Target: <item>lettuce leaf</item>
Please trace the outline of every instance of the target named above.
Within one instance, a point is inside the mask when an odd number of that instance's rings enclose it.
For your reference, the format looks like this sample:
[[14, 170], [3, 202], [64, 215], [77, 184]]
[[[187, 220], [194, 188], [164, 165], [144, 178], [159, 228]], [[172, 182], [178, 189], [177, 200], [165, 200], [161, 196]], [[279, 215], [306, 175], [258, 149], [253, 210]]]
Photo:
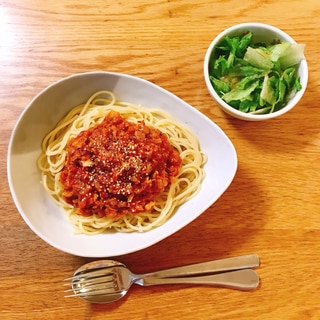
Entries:
[[222, 96], [223, 100], [227, 102], [238, 100], [242, 101], [246, 99], [251, 99], [249, 98], [252, 92], [256, 89], [259, 84], [259, 81], [254, 81], [256, 82], [251, 83], [251, 85], [246, 88], [243, 88], [241, 89], [237, 87], [226, 93]]
[[290, 44], [290, 46], [283, 53], [279, 58], [280, 63], [282, 68], [286, 68], [291, 67], [298, 64], [303, 58], [304, 60], [304, 51], [305, 45], [301, 44]]
[[248, 47], [244, 57], [243, 59], [247, 62], [253, 66], [263, 69], [270, 70], [273, 68], [274, 64], [272, 60], [270, 58], [270, 54], [261, 48], [254, 48]]

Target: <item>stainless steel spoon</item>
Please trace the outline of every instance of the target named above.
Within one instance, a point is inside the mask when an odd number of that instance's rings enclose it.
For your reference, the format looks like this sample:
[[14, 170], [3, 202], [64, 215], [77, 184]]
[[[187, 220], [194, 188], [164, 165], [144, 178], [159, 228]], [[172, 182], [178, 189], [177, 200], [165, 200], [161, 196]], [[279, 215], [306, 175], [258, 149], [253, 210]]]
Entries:
[[67, 296], [77, 296], [94, 303], [103, 303], [115, 301], [123, 297], [134, 283], [143, 286], [166, 284], [196, 284], [216, 286], [244, 290], [251, 290], [256, 288], [259, 284], [259, 276], [254, 270], [248, 269], [259, 266], [259, 257], [255, 254], [242, 256], [212, 261], [158, 271], [141, 275], [132, 273], [125, 265], [117, 261], [111, 260], [105, 260], [97, 261], [86, 264], [75, 271], [73, 277], [65, 280], [71, 280], [71, 289], [65, 291], [73, 291], [73, 294]]

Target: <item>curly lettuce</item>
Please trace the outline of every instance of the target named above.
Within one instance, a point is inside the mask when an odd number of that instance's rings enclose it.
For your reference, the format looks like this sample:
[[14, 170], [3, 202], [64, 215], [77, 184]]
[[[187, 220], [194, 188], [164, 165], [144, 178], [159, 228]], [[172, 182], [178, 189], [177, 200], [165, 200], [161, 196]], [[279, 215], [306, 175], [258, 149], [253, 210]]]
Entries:
[[253, 32], [247, 32], [239, 37], [231, 37], [225, 36], [215, 50], [215, 54], [211, 57], [209, 65], [209, 74], [212, 85], [221, 98], [227, 103], [240, 111], [248, 113], [260, 114], [271, 113], [275, 111], [280, 110], [293, 95], [302, 88], [299, 77], [297, 75], [297, 66], [304, 57], [304, 45], [285, 42], [280, 42], [267, 45], [262, 43], [254, 44], [252, 40]]

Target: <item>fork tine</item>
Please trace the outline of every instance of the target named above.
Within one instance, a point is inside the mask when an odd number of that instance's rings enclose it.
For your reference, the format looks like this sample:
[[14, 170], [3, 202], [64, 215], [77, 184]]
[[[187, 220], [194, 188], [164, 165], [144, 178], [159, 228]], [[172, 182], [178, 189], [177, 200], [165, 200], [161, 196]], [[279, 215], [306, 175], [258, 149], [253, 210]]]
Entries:
[[113, 286], [109, 286], [111, 287], [105, 287], [99, 288], [95, 287], [88, 290], [82, 292], [80, 287], [77, 291], [77, 289], [70, 289], [63, 291], [67, 293], [72, 291], [75, 293], [65, 295], [66, 298], [72, 297], [76, 297], [95, 296], [121, 292], [117, 290], [115, 290]]
[[111, 269], [110, 267], [108, 268], [99, 268], [95, 270], [86, 270], [79, 272], [75, 274], [71, 277], [65, 278], [64, 281], [73, 281], [74, 279], [83, 277], [84, 278], [94, 278], [98, 276], [103, 276], [112, 275], [113, 273], [112, 271], [106, 272], [106, 270]]
[[108, 275], [110, 276], [96, 278], [92, 279], [74, 279], [70, 282], [66, 283], [63, 284], [64, 287], [77, 287], [75, 286], [81, 287], [85, 285], [87, 287], [93, 286], [94, 285], [105, 284], [113, 282], [113, 277], [112, 275]]
[[100, 280], [103, 282], [107, 282], [113, 279], [114, 276], [113, 273], [109, 273], [111, 274], [99, 274], [101, 275], [96, 274], [95, 276], [87, 277], [88, 276], [82, 277], [77, 277], [77, 276], [72, 279], [71, 283], [80, 283], [84, 284], [92, 282], [93, 283]]
[[90, 272], [90, 276], [84, 275], [76, 275], [72, 277], [64, 279], [64, 281], [68, 281], [68, 283], [64, 283], [63, 286], [68, 286], [81, 285], [81, 286], [85, 285], [89, 286], [92, 285], [105, 283], [110, 282], [113, 280], [113, 273], [107, 273], [109, 274], [103, 273], [97, 273], [91, 274]]
[[120, 291], [108, 290], [103, 289], [99, 290], [95, 290], [91, 292], [79, 292], [71, 294], [68, 294], [64, 296], [65, 298], [76, 297], [90, 297], [102, 295], [111, 294], [115, 294], [120, 293]]
[[[69, 294], [64, 297], [85, 296], [91, 296], [105, 294], [114, 292], [114, 284], [113, 286], [114, 275], [112, 271], [106, 272], [105, 268], [97, 270], [88, 272], [81, 272], [71, 277], [63, 280], [66, 281], [72, 281], [64, 284], [72, 287], [64, 291], [66, 293], [70, 292], [74, 292], [73, 294]], [[85, 290], [82, 289], [85, 285]]]

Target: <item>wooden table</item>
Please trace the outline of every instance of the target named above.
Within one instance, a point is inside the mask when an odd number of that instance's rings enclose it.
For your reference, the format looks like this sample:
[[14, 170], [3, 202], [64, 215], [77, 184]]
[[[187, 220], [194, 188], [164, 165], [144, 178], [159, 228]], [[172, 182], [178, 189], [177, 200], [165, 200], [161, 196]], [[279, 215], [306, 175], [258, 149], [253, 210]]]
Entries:
[[[320, 2], [316, 0], [295, 1], [177, 0], [94, 1], [74, 0], [37, 1], [33, 0], [0, 1], [0, 133], [0, 235], [0, 319], [283, 319], [320, 319], [320, 214], [319, 185], [320, 135], [319, 88], [320, 26], [319, 22]], [[105, 70], [131, 74], [151, 81], [177, 95], [202, 112], [220, 126], [231, 139], [238, 153], [239, 167], [233, 183], [218, 201], [191, 224], [170, 237], [147, 249], [117, 258], [136, 272], [145, 272], [167, 267], [256, 252], [261, 257], [261, 265], [257, 270], [261, 278], [261, 285], [257, 290], [250, 292], [195, 286], [134, 287], [126, 298], [115, 303], [103, 305], [89, 304], [78, 298], [68, 300], [64, 298], [62, 280], [82, 264], [91, 260], [63, 253], [48, 245], [30, 230], [20, 216], [12, 200], [7, 183], [6, 162], [7, 147], [13, 126], [28, 103], [37, 93], [52, 82], [70, 74], [95, 70]], [[305, 52], [309, 67], [309, 83], [305, 95], [297, 107], [280, 118], [259, 123], [237, 120], [223, 113], [209, 95], [203, 79], [203, 60], [207, 48], [216, 34], [234, 23], [257, 21], [272, 24], [289, 33], [297, 42], [307, 44]]]

